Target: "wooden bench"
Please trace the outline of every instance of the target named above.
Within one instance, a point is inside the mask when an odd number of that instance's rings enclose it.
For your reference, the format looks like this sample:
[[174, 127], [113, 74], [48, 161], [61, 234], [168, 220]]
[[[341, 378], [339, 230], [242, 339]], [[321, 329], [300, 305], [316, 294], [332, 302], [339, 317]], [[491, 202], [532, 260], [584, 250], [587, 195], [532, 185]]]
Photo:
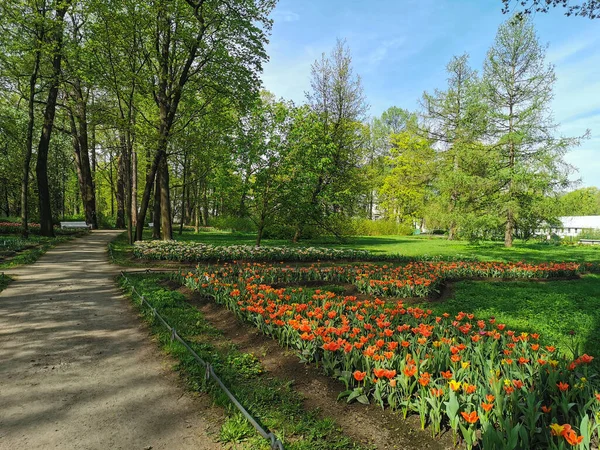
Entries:
[[585, 245], [599, 245], [600, 243], [600, 239], [581, 239], [577, 242], [580, 244]]
[[91, 229], [93, 225], [88, 224], [84, 221], [80, 221], [82, 222], [60, 222], [61, 229], [70, 228], [87, 228]]

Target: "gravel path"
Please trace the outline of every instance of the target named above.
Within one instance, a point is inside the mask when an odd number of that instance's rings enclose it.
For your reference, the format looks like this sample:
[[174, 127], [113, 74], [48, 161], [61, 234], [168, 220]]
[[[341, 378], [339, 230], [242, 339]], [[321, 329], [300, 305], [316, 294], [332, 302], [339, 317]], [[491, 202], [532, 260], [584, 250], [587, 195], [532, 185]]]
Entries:
[[221, 411], [212, 407], [206, 397], [192, 398], [178, 383], [178, 377], [167, 367], [171, 362], [159, 353], [128, 302], [121, 296], [114, 283], [115, 269], [108, 264], [105, 246], [120, 232], [108, 231], [94, 231], [89, 235], [59, 246], [47, 253], [36, 264], [7, 272], [16, 280], [0, 293], [0, 449], [216, 449], [221, 447], [214, 442], [219, 426]]

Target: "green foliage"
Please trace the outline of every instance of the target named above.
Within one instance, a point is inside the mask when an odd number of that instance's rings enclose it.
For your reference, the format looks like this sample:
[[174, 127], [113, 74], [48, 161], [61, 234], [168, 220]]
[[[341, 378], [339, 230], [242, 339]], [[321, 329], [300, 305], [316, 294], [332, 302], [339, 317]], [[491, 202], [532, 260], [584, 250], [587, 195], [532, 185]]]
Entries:
[[211, 225], [217, 229], [235, 232], [242, 232], [247, 233], [256, 231], [256, 226], [250, 218], [246, 217], [241, 217], [230, 215], [232, 216], [220, 216], [215, 218], [211, 220]]
[[385, 176], [378, 192], [380, 208], [384, 211], [384, 217], [408, 223], [422, 218], [431, 196], [430, 183], [434, 176], [433, 165], [435, 154], [430, 141], [418, 135], [414, 125], [401, 132], [390, 136], [391, 145], [390, 156], [385, 160], [390, 169]]
[[360, 218], [354, 218], [352, 221], [352, 235], [357, 236], [384, 236], [401, 235], [405, 236], [412, 235], [414, 231], [414, 228], [412, 224], [400, 223], [394, 220], [372, 220]]
[[484, 65], [484, 98], [489, 106], [490, 133], [497, 149], [495, 164], [497, 168], [493, 176], [498, 189], [493, 205], [499, 216], [504, 218], [505, 230], [505, 245], [510, 246], [516, 229], [520, 227], [530, 230], [538, 228], [540, 223], [553, 217], [547, 209], [539, 206], [551, 193], [568, 185], [568, 167], [563, 158], [566, 151], [580, 142], [576, 138], [556, 138], [554, 134], [556, 128], [549, 109], [555, 78], [553, 66], [545, 63], [545, 49], [539, 42], [532, 23], [526, 18], [512, 18], [499, 27], [494, 44], [490, 49]]
[[0, 292], [8, 286], [12, 280], [12, 279], [3, 273], [0, 273]]
[[[17, 254], [6, 261], [0, 263], [0, 269], [17, 267], [18, 266], [32, 264], [50, 249], [59, 244], [67, 241], [82, 234], [81, 232], [73, 233], [57, 234], [57, 236], [52, 238], [34, 235], [30, 235], [30, 236], [26, 243], [31, 246], [20, 251]], [[3, 238], [4, 237], [0, 236], [0, 245]]]
[[559, 197], [558, 214], [560, 216], [596, 215], [600, 215], [600, 189], [593, 187], [586, 187], [566, 193]]

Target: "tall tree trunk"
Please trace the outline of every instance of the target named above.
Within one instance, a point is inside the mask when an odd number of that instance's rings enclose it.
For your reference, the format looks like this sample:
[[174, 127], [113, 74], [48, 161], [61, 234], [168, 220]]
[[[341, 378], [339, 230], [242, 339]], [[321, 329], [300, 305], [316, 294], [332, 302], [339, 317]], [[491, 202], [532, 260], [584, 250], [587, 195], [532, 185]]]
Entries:
[[28, 201], [29, 181], [31, 160], [33, 145], [33, 136], [35, 120], [35, 90], [38, 76], [41, 54], [42, 53], [38, 50], [35, 55], [34, 70], [30, 77], [28, 107], [28, 123], [27, 128], [25, 152], [23, 164], [22, 182], [21, 189], [21, 211], [22, 233], [23, 238], [27, 239], [29, 234], [28, 223], [28, 212], [29, 208]]
[[180, 220], [179, 235], [182, 235], [184, 223], [186, 215], [186, 190], [187, 158], [187, 151], [184, 152], [183, 171], [183, 183], [181, 199], [181, 216]]
[[160, 239], [161, 229], [161, 192], [160, 175], [160, 171], [156, 171], [156, 179], [154, 185], [154, 192], [153, 215], [153, 220], [152, 239]]
[[39, 199], [40, 225], [40, 235], [54, 238], [50, 193], [47, 169], [49, 148], [54, 122], [59, 85], [59, 79], [61, 71], [63, 44], [63, 22], [68, 6], [68, 2], [60, 2], [56, 11], [55, 22], [55, 29], [52, 35], [52, 39], [50, 43], [53, 44], [54, 52], [52, 66], [52, 73], [49, 91], [44, 114], [44, 118], [41, 135], [38, 145], [38, 150], [36, 167], [36, 171]]
[[[136, 226], [136, 231], [135, 240], [142, 240], [143, 236], [143, 231], [146, 215], [154, 185], [154, 181], [156, 177], [158, 166], [162, 157], [161, 152], [157, 151], [151, 163], [148, 167], [146, 175], [146, 183], [142, 197], [142, 200], [138, 214]], [[157, 226], [155, 221], [155, 226]]]
[[210, 206], [209, 204], [207, 191], [208, 189], [206, 179], [203, 184], [203, 206], [204, 222], [204, 226], [208, 227], [209, 226], [209, 222]]
[[120, 153], [118, 158], [117, 175], [117, 188], [116, 192], [117, 210], [116, 227], [123, 230], [126, 226], [125, 221], [125, 190], [126, 172], [125, 163], [126, 165], [125, 150], [123, 140], [121, 140], [121, 144]]
[[79, 80], [74, 82], [74, 91], [76, 99], [75, 111], [77, 125], [76, 130], [78, 132], [77, 137], [79, 141], [80, 155], [80, 162], [83, 181], [81, 192], [85, 212], [86, 222], [92, 225], [92, 229], [98, 229], [98, 224], [96, 210], [96, 206], [95, 191], [92, 176], [92, 172], [90, 164], [89, 144], [88, 137], [87, 104]]
[[138, 169], [137, 162], [137, 152], [132, 147], [131, 152], [131, 162], [132, 166], [131, 173], [131, 186], [132, 216], [132, 226], [135, 228], [137, 225], [137, 219], [138, 209], [137, 196], [138, 186], [137, 173]]
[[161, 160], [160, 169], [160, 177], [161, 217], [161, 236], [162, 240], [172, 240], [173, 238], [171, 209], [169, 183], [169, 172], [166, 157]]
[[[508, 131], [509, 139], [509, 162], [508, 166], [509, 170], [508, 193], [508, 198], [506, 215], [505, 236], [504, 243], [505, 247], [513, 247], [513, 237], [515, 226], [515, 218], [512, 204], [514, 171], [515, 159], [515, 146], [513, 133], [514, 131], [514, 116], [513, 118], [514, 107], [512, 95], [509, 98], [509, 127]], [[515, 75], [515, 74], [514, 66], [512, 72], [513, 80]]]

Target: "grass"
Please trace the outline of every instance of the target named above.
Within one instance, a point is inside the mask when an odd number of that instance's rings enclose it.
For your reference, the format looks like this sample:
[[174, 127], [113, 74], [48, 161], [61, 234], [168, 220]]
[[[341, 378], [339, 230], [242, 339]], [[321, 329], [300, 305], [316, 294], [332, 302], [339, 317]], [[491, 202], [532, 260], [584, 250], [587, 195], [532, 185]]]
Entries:
[[[514, 248], [505, 248], [502, 242], [487, 242], [476, 244], [465, 241], [449, 241], [443, 237], [433, 236], [364, 236], [360, 237], [349, 237], [342, 243], [329, 238], [301, 241], [297, 246], [319, 246], [335, 248], [350, 248], [367, 250], [382, 254], [399, 254], [417, 257], [427, 255], [433, 255], [476, 258], [485, 261], [526, 261], [535, 263], [553, 261], [568, 261], [587, 262], [600, 261], [600, 246], [553, 245], [531, 241], [516, 241]], [[196, 234], [192, 231], [186, 231], [180, 236], [177, 232], [174, 237], [177, 240], [199, 242], [216, 245], [255, 245], [255, 235], [251, 233], [235, 233], [220, 231], [203, 232]], [[141, 265], [131, 259], [131, 249], [124, 234], [113, 241], [113, 263], [125, 266]], [[263, 241], [263, 245], [268, 246], [294, 245], [290, 241], [268, 239]], [[151, 239], [151, 233], [147, 230], [144, 234], [144, 239]]]
[[590, 273], [577, 280], [533, 282], [503, 282], [463, 281], [455, 283], [453, 295], [444, 302], [422, 304], [421, 307], [433, 309], [436, 315], [446, 312], [455, 314], [461, 311], [474, 313], [478, 318], [487, 319], [495, 317], [499, 323], [506, 323], [508, 328], [521, 332], [539, 332], [541, 341], [547, 345], [555, 345], [569, 355], [576, 346], [575, 352], [579, 354], [586, 353], [598, 357], [594, 362], [600, 370], [600, 356], [597, 351], [600, 346], [600, 275]]
[[[201, 358], [213, 365], [215, 371], [224, 383], [258, 421], [282, 438], [288, 450], [340, 450], [360, 448], [341, 432], [332, 420], [319, 418], [315, 411], [305, 411], [301, 396], [291, 388], [290, 384], [265, 375], [258, 359], [252, 354], [240, 352], [235, 346], [223, 342], [219, 331], [206, 322], [200, 311], [190, 305], [182, 294], [161, 286], [161, 282], [168, 279], [168, 275], [128, 275], [129, 280], [192, 347]], [[149, 322], [163, 349], [178, 361], [176, 368], [193, 391], [207, 391], [216, 403], [228, 410], [228, 417], [222, 425], [219, 438], [223, 443], [232, 444], [234, 448], [255, 449], [268, 448], [267, 442], [244, 420], [221, 390], [213, 382], [204, 382], [204, 371], [177, 341], [172, 342], [168, 331], [145, 310], [144, 318]], [[121, 277], [121, 286], [127, 290]]]
[[76, 234], [64, 235], [58, 235], [54, 238], [44, 237], [36, 235], [31, 235], [25, 242], [32, 245], [32, 247], [23, 249], [8, 260], [0, 263], [0, 269], [6, 269], [28, 264], [32, 264], [50, 249], [61, 243], [71, 240], [75, 237], [79, 237], [82, 233], [74, 233]]
[[6, 288], [12, 280], [12, 279], [3, 273], [0, 273], [0, 292]]

